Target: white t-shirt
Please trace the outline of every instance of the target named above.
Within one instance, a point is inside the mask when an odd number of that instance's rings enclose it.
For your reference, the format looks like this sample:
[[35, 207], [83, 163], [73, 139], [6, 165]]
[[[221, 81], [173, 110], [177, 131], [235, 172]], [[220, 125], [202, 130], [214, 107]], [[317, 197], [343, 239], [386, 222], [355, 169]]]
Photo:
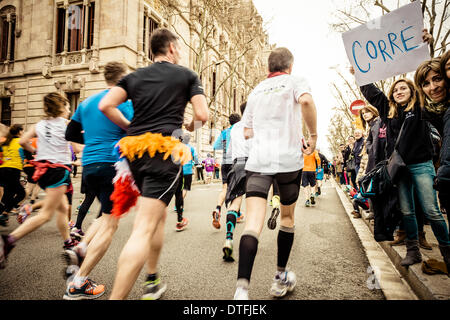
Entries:
[[72, 154], [69, 146], [69, 142], [65, 139], [65, 134], [67, 126], [67, 119], [60, 117], [47, 120], [42, 120], [37, 123], [35, 129], [38, 138], [37, 143], [37, 148], [35, 160], [46, 160], [53, 163], [62, 164], [71, 164], [72, 160]]
[[244, 125], [242, 121], [238, 121], [240, 122], [235, 123], [230, 132], [230, 145], [228, 150], [229, 154], [231, 152], [232, 161], [238, 158], [248, 157], [252, 139], [245, 139], [244, 134]]
[[302, 94], [311, 92], [309, 85], [305, 79], [286, 74], [266, 79], [257, 85], [248, 98], [246, 109], [242, 120], [244, 127], [253, 129], [254, 136], [246, 166], [246, 170], [255, 172], [271, 174], [296, 171], [303, 168], [302, 139], [302, 122], [301, 107], [298, 100]]

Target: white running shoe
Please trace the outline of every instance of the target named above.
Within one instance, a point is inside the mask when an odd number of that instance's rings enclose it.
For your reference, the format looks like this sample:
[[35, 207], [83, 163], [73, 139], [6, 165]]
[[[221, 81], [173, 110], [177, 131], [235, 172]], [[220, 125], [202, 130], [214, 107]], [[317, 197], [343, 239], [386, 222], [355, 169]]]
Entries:
[[235, 292], [234, 299], [235, 300], [249, 300], [248, 294], [248, 290], [243, 288], [244, 287], [237, 287]]
[[296, 274], [291, 271], [286, 271], [282, 273], [277, 272], [275, 276], [270, 290], [270, 294], [275, 297], [279, 298], [284, 296], [288, 293], [286, 292], [291, 292], [293, 291], [297, 281], [296, 278]]

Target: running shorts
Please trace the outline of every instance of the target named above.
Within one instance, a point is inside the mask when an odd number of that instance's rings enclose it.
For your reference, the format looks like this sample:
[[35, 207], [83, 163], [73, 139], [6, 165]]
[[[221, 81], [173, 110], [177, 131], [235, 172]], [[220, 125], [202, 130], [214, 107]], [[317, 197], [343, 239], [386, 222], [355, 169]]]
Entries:
[[297, 201], [299, 193], [302, 174], [302, 169], [297, 171], [283, 173], [279, 173], [272, 175], [265, 174], [249, 171], [247, 171], [246, 182], [246, 197], [258, 197], [266, 199], [270, 188], [273, 182], [276, 181], [278, 185], [281, 205], [291, 205]]
[[189, 191], [191, 190], [192, 180], [192, 174], [186, 174], [188, 175], [184, 175], [184, 190], [188, 190]]
[[65, 185], [69, 187], [71, 184], [70, 172], [66, 169], [62, 167], [57, 167], [55, 168], [48, 168], [46, 172], [41, 176], [37, 182], [40, 187], [44, 190], [48, 188], [56, 188]]
[[113, 206], [113, 202], [110, 198], [114, 190], [113, 180], [116, 173], [114, 163], [103, 162], [101, 163], [94, 163], [87, 165], [83, 167], [82, 178], [82, 186], [84, 183], [84, 189], [85, 193], [90, 193], [95, 194], [101, 205], [101, 212], [106, 214], [110, 214]]
[[227, 179], [229, 172], [230, 172], [233, 165], [231, 164], [223, 164], [221, 167], [222, 183], [225, 184], [227, 183]]
[[315, 187], [316, 183], [316, 173], [313, 171], [303, 171], [302, 175], [301, 184], [302, 187], [306, 187], [308, 186]]
[[149, 198], [157, 199], [162, 201], [167, 205], [169, 204], [176, 190], [178, 177], [180, 176], [182, 167], [178, 164], [175, 164], [170, 157], [163, 161], [164, 154], [157, 152], [154, 157], [150, 157], [148, 153], [144, 153], [142, 157], [135, 159], [129, 163], [135, 182], [142, 196]]

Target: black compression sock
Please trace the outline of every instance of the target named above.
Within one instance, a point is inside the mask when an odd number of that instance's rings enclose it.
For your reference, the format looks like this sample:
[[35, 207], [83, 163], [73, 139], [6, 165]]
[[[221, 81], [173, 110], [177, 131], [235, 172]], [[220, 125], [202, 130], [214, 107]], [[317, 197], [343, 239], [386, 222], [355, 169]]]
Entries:
[[238, 279], [246, 279], [250, 281], [251, 274], [258, 247], [258, 240], [255, 236], [248, 234], [243, 234], [240, 240], [239, 254]]
[[294, 228], [289, 228], [281, 226], [278, 234], [277, 243], [278, 249], [277, 266], [280, 271], [284, 271], [286, 267], [288, 261], [292, 246], [294, 238]]

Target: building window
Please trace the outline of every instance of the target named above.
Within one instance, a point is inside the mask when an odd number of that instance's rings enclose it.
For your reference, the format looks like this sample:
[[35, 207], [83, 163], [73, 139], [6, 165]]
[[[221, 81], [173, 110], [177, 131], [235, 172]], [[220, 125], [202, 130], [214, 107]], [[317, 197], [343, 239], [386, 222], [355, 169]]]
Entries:
[[233, 89], [233, 108], [235, 113], [237, 109], [235, 108], [237, 108], [236, 99], [236, 89]]
[[11, 113], [10, 98], [2, 98], [1, 101], [0, 119], [0, 123], [5, 124], [3, 125], [10, 126], [11, 124]]
[[0, 10], [0, 40], [1, 44], [0, 57], [0, 62], [9, 61], [13, 61], [15, 58], [15, 37], [16, 19], [15, 8], [12, 6], [6, 6]]
[[57, 26], [56, 53], [80, 51], [83, 49], [90, 49], [93, 43], [94, 35], [95, 2], [91, 2], [87, 5], [80, 3], [76, 3], [70, 4], [67, 8], [61, 7], [57, 8]]
[[159, 23], [152, 17], [149, 14], [147, 10], [144, 13], [144, 23], [143, 42], [144, 46], [143, 50], [148, 58], [152, 61], [153, 61], [154, 57], [151, 51], [150, 40], [153, 31], [159, 27]]
[[67, 92], [66, 95], [70, 105], [71, 116], [74, 114], [80, 102], [80, 92], [78, 91], [76, 92]]

